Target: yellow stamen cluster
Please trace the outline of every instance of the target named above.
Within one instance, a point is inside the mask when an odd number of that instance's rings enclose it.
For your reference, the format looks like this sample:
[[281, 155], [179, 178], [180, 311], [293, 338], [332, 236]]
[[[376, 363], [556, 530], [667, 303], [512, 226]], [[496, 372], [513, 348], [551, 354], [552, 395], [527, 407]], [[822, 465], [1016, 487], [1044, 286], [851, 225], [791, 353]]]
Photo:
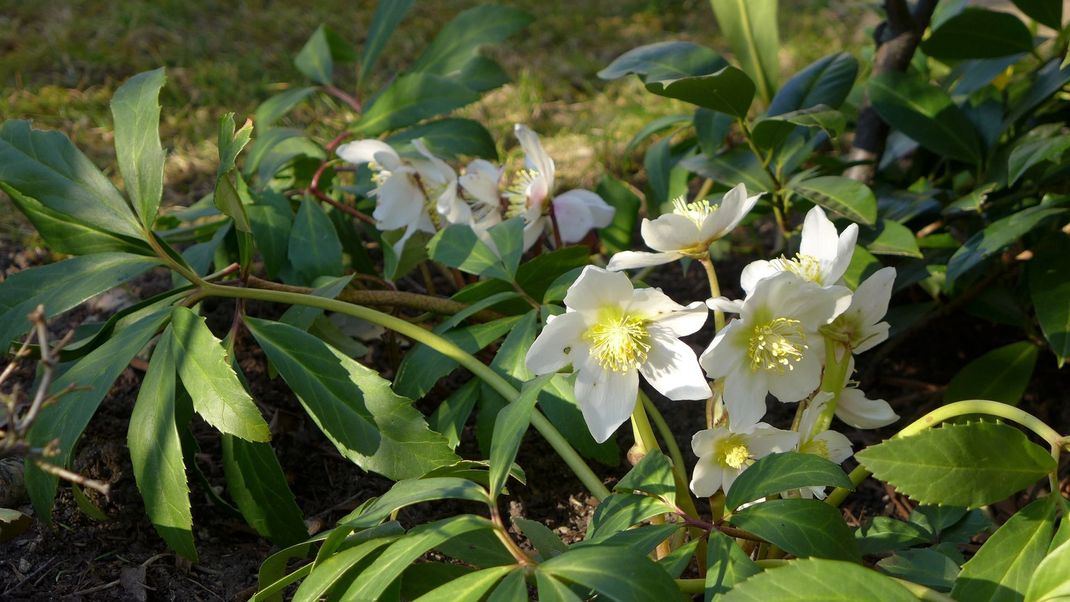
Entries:
[[778, 318], [757, 325], [751, 330], [747, 353], [751, 370], [756, 371], [760, 369], [782, 372], [786, 369], [793, 370], [795, 363], [802, 359], [803, 353], [807, 348], [805, 334], [798, 320], [786, 318]]
[[685, 217], [701, 228], [704, 221], [707, 217], [716, 212], [719, 206], [710, 204], [708, 200], [704, 199], [690, 203], [686, 202], [685, 197], [681, 196], [673, 200], [674, 213]]
[[750, 452], [745, 439], [742, 435], [733, 435], [718, 442], [715, 451], [715, 460], [719, 465], [736, 469], [743, 468], [750, 458]]
[[829, 450], [826, 442], [818, 439], [813, 439], [806, 442], [800, 447], [800, 451], [804, 453], [816, 455], [824, 458], [829, 459]]
[[371, 178], [374, 183], [378, 186], [382, 186], [391, 175], [391, 172], [385, 169], [375, 161], [369, 161], [367, 165], [372, 173]]
[[510, 187], [506, 190], [505, 197], [507, 205], [504, 209], [504, 218], [508, 219], [519, 216], [524, 215], [528, 206], [528, 189], [531, 184], [539, 175], [538, 170], [528, 169], [521, 169], [516, 174]]
[[806, 280], [823, 285], [821, 263], [817, 258], [811, 255], [799, 254], [793, 259], [789, 259], [782, 257], [772, 260], [771, 263], [780, 270], [790, 272]]
[[646, 320], [640, 317], [629, 315], [618, 309], [612, 308], [603, 311], [597, 322], [585, 332], [584, 339], [590, 343], [592, 355], [604, 369], [622, 373], [635, 369], [646, 361], [650, 346]]

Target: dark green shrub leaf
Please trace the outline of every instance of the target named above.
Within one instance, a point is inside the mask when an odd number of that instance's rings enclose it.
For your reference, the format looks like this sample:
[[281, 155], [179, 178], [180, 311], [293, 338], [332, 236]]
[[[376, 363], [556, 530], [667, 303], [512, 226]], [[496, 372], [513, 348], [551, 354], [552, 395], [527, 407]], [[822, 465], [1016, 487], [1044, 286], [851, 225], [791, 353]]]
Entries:
[[868, 186], [855, 180], [839, 176], [820, 176], [792, 184], [793, 191], [810, 201], [860, 224], [871, 225], [876, 221], [877, 213], [876, 197]]
[[800, 557], [814, 557], [855, 561], [859, 559], [859, 553], [852, 533], [845, 523], [838, 509], [818, 500], [806, 499], [777, 499], [766, 501], [746, 508], [733, 515], [730, 522], [775, 544], [783, 550]]
[[950, 558], [939, 552], [932, 549], [914, 549], [900, 551], [877, 562], [877, 566], [887, 574], [942, 591], [950, 591], [959, 572], [959, 566]]
[[822, 602], [856, 602], [862, 600], [873, 602], [917, 602], [915, 596], [891, 579], [877, 572], [849, 562], [815, 559], [800, 559], [791, 561], [785, 566], [768, 570], [748, 579], [723, 597], [724, 602], [763, 602], [788, 598], [799, 601]]
[[923, 80], [917, 75], [894, 72], [885, 72], [871, 79], [867, 87], [873, 107], [888, 124], [935, 153], [972, 164], [978, 163], [981, 158], [981, 143], [975, 128], [963, 112], [952, 101], [947, 93]]
[[519, 9], [504, 6], [488, 5], [480, 5], [466, 10], [446, 24], [411, 67], [409, 71], [446, 76], [453, 75], [464, 68], [469, 61], [476, 57], [481, 46], [500, 42], [525, 28], [534, 19], [531, 15]]
[[386, 141], [396, 148], [417, 138], [422, 138], [430, 153], [447, 160], [456, 159], [462, 156], [479, 157], [494, 161], [498, 156], [494, 140], [484, 126], [474, 120], [459, 118], [446, 118], [417, 125], [392, 134]]
[[498, 413], [494, 423], [493, 436], [490, 448], [490, 485], [489, 489], [492, 499], [496, 497], [504, 486], [524, 435], [528, 428], [536, 400], [543, 387], [554, 374], [546, 374], [526, 383], [517, 399], [511, 400], [507, 406]]
[[288, 245], [287, 257], [294, 270], [302, 276], [306, 282], [310, 283], [320, 276], [341, 276], [343, 271], [342, 258], [342, 247], [332, 223], [317, 200], [310, 198], [304, 198], [294, 220]]
[[125, 252], [152, 256], [153, 252], [145, 242], [98, 228], [67, 214], [61, 213], [49, 208], [32, 198], [22, 194], [0, 180], [0, 189], [8, 195], [16, 206], [34, 226], [40, 236], [53, 252], [74, 255], [84, 255], [111, 252]]
[[[540, 571], [553, 577], [589, 588], [613, 600], [648, 600], [675, 599], [679, 597], [679, 590], [667, 573], [645, 556], [623, 547], [601, 546], [574, 548], [539, 565]], [[621, 567], [628, 567], [624, 572]]]
[[871, 253], [881, 255], [889, 255], [922, 258], [923, 254], [918, 246], [917, 240], [914, 234], [910, 229], [898, 222], [887, 219], [881, 219], [871, 228], [864, 228], [860, 234], [860, 238]]
[[758, 158], [751, 151], [744, 149], [735, 149], [716, 156], [697, 155], [683, 160], [678, 165], [702, 176], [719, 181], [744, 183], [749, 193], [768, 192], [774, 190], [774, 185], [768, 174], [763, 168]]
[[714, 598], [726, 593], [735, 586], [752, 576], [762, 572], [759, 567], [735, 541], [717, 530], [712, 530], [708, 537], [704, 601], [711, 602]]
[[865, 449], [855, 454], [858, 461], [877, 478], [893, 485], [901, 492], [922, 503], [976, 507], [1000, 501], [1030, 485], [1053, 469], [1053, 460], [1047, 451], [1034, 444], [1018, 429], [1001, 423], [977, 422], [968, 424], [947, 424], [908, 437], [892, 439]]
[[975, 7], [967, 7], [938, 26], [928, 38], [921, 43], [921, 50], [931, 57], [943, 60], [958, 60], [1002, 57], [1031, 51], [1033, 47], [1033, 37], [1028, 28], [1015, 16], [1009, 13], [988, 10]]
[[146, 228], [152, 228], [162, 195], [165, 156], [159, 137], [160, 108], [159, 93], [165, 82], [164, 68], [139, 74], [129, 79], [116, 91], [111, 100], [111, 108], [114, 124], [115, 148], [119, 166], [125, 183], [128, 196]]
[[1035, 20], [1055, 30], [1060, 30], [1062, 27], [1063, 5], [1057, 0], [1011, 0], [1021, 11]]
[[387, 131], [398, 129], [467, 105], [479, 99], [479, 94], [462, 84], [446, 78], [428, 73], [409, 73], [394, 80], [375, 100], [353, 127], [354, 131], [362, 136], [371, 137]]
[[963, 246], [959, 248], [949, 260], [947, 266], [947, 280], [949, 285], [982, 262], [986, 258], [1000, 251], [1038, 226], [1052, 216], [1064, 213], [1066, 209], [1041, 205], [1037, 205], [991, 223], [981, 231], [969, 238]]
[[790, 490], [816, 486], [832, 486], [853, 489], [853, 486], [841, 467], [824, 458], [815, 455], [792, 452], [770, 454], [746, 469], [732, 485], [726, 498], [726, 508], [734, 509], [745, 503], [775, 494], [779, 494]]
[[254, 115], [254, 121], [259, 132], [266, 130], [316, 91], [315, 87], [292, 88], [275, 95], [262, 102], [257, 108]]
[[731, 66], [727, 66], [711, 74], [664, 80], [647, 80], [645, 83], [647, 90], [655, 94], [684, 101], [692, 104], [738, 117], [745, 117], [753, 99], [755, 90], [754, 83], [742, 70]]
[[1058, 162], [1063, 155], [1070, 147], [1070, 135], [1064, 135], [1046, 138], [1034, 139], [1028, 139], [1016, 146], [1009, 156], [1007, 183], [1012, 186], [1032, 167], [1038, 164], [1046, 162]]
[[605, 80], [617, 79], [634, 73], [644, 81], [664, 81], [709, 74], [720, 70], [729, 65], [722, 56], [710, 48], [686, 41], [668, 41], [641, 46], [627, 51], [598, 73], [598, 77]]
[[621, 492], [629, 493], [637, 491], [660, 498], [671, 504], [675, 504], [676, 496], [676, 490], [671, 463], [667, 456], [659, 451], [653, 450], [645, 455], [617, 484], [614, 489]]
[[398, 481], [384, 494], [366, 507], [340, 520], [339, 524], [355, 528], [367, 528], [376, 525], [398, 509], [418, 503], [444, 499], [455, 499], [489, 503], [489, 497], [482, 487], [471, 481], [454, 477], [434, 477], [422, 479], [407, 479]]
[[1036, 313], [1037, 320], [1061, 368], [1070, 354], [1070, 305], [1066, 302], [1070, 297], [1070, 262], [1065, 260], [1070, 254], [1070, 237], [1055, 234], [1053, 239], [1044, 242], [1037, 248], [1034, 259], [1029, 262], [1027, 272], [1030, 294]]
[[692, 117], [690, 114], [676, 114], [659, 117], [646, 124], [639, 132], [634, 135], [625, 148], [625, 153], [630, 153], [643, 142], [655, 134], [662, 131], [684, 123], [692, 122]]
[[413, 4], [413, 0], [398, 0], [394, 1], [381, 1], [377, 3], [375, 12], [368, 30], [366, 39], [363, 49], [358, 75], [358, 88], [371, 74], [379, 56], [402, 19]]
[[972, 399], [983, 399], [997, 401], [1012, 405], [1018, 405], [1030, 382], [1038, 356], [1037, 346], [1030, 341], [1022, 341], [995, 349], [972, 361], [965, 366], [953, 377], [944, 393], [944, 403]]
[[775, 96], [770, 104], [767, 115], [774, 116], [822, 105], [837, 109], [842, 105], [853, 85], [858, 71], [858, 61], [848, 53], [837, 53], [821, 58], [800, 71], [785, 83]]
[[779, 66], [778, 53], [780, 48], [777, 22], [778, 0], [710, 0], [721, 33], [727, 37], [734, 54], [745, 70], [756, 81], [759, 96], [766, 101], [772, 99], [779, 82]]
[[756, 122], [752, 130], [752, 136], [755, 143], [762, 148], [775, 148], [784, 142], [790, 134], [796, 130], [798, 126], [809, 128], [817, 128], [826, 132], [830, 137], [834, 137], [844, 130], [846, 121], [842, 113], [825, 105], [817, 105], [804, 109], [783, 113], [775, 116], [763, 117]]
[[324, 85], [331, 85], [333, 76], [333, 59], [325, 25], [320, 25], [308, 40], [294, 60], [294, 64], [299, 71], [311, 80]]
[[1064, 64], [1062, 58], [1056, 57], [1039, 69], [1032, 78], [1032, 83], [1027, 92], [1020, 97], [1011, 107], [1006, 123], [1014, 123], [1031, 112], [1063, 87], [1070, 79], [1070, 65]]

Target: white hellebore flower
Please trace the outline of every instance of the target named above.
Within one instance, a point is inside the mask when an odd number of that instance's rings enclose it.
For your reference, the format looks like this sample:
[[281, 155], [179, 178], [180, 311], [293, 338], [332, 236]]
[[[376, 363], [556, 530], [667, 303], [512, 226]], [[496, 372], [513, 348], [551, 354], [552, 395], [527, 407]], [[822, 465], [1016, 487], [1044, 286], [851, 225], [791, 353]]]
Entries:
[[799, 253], [792, 260], [782, 257], [771, 261], [763, 260], [754, 261], [743, 269], [740, 279], [741, 286], [748, 295], [752, 292], [759, 281], [780, 272], [791, 272], [822, 287], [826, 287], [838, 284], [849, 266], [853, 254], [858, 232], [858, 224], [850, 224], [842, 233], [838, 234], [834, 225], [819, 206], [815, 206], [806, 215], [802, 230]]
[[743, 471], [757, 460], [772, 453], [783, 452], [794, 449], [799, 439], [799, 433], [775, 428], [765, 423], [757, 423], [735, 431], [723, 426], [697, 432], [692, 439], [693, 452], [699, 457], [689, 486], [696, 496], [709, 497], [722, 488], [726, 494], [733, 483]]
[[887, 311], [896, 274], [895, 267], [885, 267], [876, 272], [860, 284], [852, 295], [850, 306], [830, 324], [823, 329], [823, 333], [831, 339], [839, 341], [850, 347], [853, 353], [857, 354], [868, 350], [887, 339], [889, 334], [889, 324], [882, 321]]
[[456, 190], [457, 176], [453, 169], [440, 159], [431, 154], [420, 139], [411, 142], [423, 159], [404, 159], [387, 143], [374, 139], [365, 139], [341, 145], [337, 150], [338, 156], [346, 162], [357, 165], [367, 163], [372, 171], [377, 188], [371, 193], [378, 199], [372, 215], [381, 231], [406, 230], [396, 244], [399, 250], [416, 231], [434, 233], [444, 220], [449, 223], [464, 223], [471, 219], [468, 207], [459, 201]]
[[459, 179], [463, 199], [469, 208], [471, 216], [471, 225], [481, 239], [493, 247], [493, 242], [487, 234], [488, 229], [502, 222], [500, 184], [503, 169], [483, 159], [477, 159], [470, 162]]
[[645, 267], [667, 263], [686, 257], [701, 259], [707, 257], [709, 246], [732, 231], [755, 205], [761, 194], [748, 196], [745, 185], [741, 183], [724, 195], [720, 203], [712, 204], [705, 200], [687, 203], [683, 197], [675, 199], [673, 212], [663, 214], [654, 220], [644, 219], [640, 230], [645, 243], [657, 253], [626, 251], [614, 254], [607, 269], [618, 270]]
[[[816, 455], [828, 460], [836, 464], [841, 464], [849, 458], [853, 453], [851, 441], [841, 433], [831, 430], [825, 430], [818, 433], [813, 432], [818, 418], [833, 396], [831, 392], [819, 392], [804, 411], [799, 424], [800, 439], [796, 447], [798, 452]], [[825, 499], [825, 488], [821, 486], [814, 486], [799, 490], [802, 496], [808, 498]]]
[[[508, 193], [509, 206], [505, 216], [506, 220], [523, 214], [526, 223], [524, 231], [524, 250], [529, 249], [552, 222], [547, 212], [553, 210], [562, 243], [573, 243], [582, 240], [592, 228], [604, 228], [610, 224], [616, 211], [597, 194], [588, 190], [576, 189], [554, 196], [555, 165], [553, 159], [546, 153], [536, 133], [522, 124], [516, 124], [514, 129], [525, 155], [525, 169], [520, 172]], [[547, 205], [549, 200], [553, 207]]]
[[707, 301], [711, 308], [740, 313], [740, 318], [732, 321], [718, 333], [698, 360], [711, 379], [725, 378], [723, 396], [729, 415], [730, 426], [734, 431], [757, 422], [765, 415], [765, 396], [769, 391], [782, 402], [796, 402], [808, 396], [820, 383], [824, 353], [824, 339], [817, 331], [844, 310], [850, 298], [850, 289], [838, 286], [822, 288], [791, 273], [781, 273], [759, 282], [743, 303], [719, 298]]
[[550, 374], [571, 363], [576, 372], [575, 395], [589, 429], [596, 441], [603, 442], [631, 415], [636, 401], [640, 372], [656, 390], [673, 400], [705, 399], [712, 395], [692, 349], [678, 338], [699, 331], [707, 318], [707, 309], [700, 301], [685, 307], [676, 303], [658, 289], [634, 289], [628, 276], [587, 265], [565, 296], [566, 313], [550, 318], [526, 355], [526, 367], [535, 374]]

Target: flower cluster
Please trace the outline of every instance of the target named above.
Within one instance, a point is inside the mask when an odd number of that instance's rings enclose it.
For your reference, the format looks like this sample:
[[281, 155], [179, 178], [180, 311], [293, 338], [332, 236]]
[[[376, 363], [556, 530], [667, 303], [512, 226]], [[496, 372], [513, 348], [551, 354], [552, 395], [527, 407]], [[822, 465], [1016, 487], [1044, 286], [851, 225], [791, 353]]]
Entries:
[[[717, 202], [676, 200], [673, 212], [642, 222], [643, 241], [656, 252], [621, 252], [612, 257], [607, 269], [587, 266], [565, 296], [566, 313], [551, 318], [527, 354], [527, 367], [536, 374], [555, 372], [571, 364], [576, 374], [575, 394], [589, 428], [597, 441], [605, 441], [635, 410], [640, 373], [655, 390], [674, 400], [707, 400], [721, 417], [693, 436], [692, 449], [699, 459], [690, 485], [695, 495], [708, 496], [728, 490], [739, 474], [765, 454], [793, 451], [818, 455], [840, 464], [853, 453], [846, 436], [829, 428], [833, 416], [856, 428], [879, 428], [899, 418], [885, 401], [869, 399], [847, 381], [854, 370], [854, 354], [865, 352], [888, 337], [888, 324], [882, 321], [887, 309], [895, 276], [894, 268], [880, 269], [852, 291], [842, 283], [856, 244], [857, 226], [852, 224], [840, 233], [819, 206], [805, 216], [798, 255], [752, 262], [741, 274], [742, 301], [715, 296], [704, 303], [713, 312], [737, 314], [698, 357], [680, 337], [698, 332], [708, 316], [702, 302], [681, 306], [656, 289], [634, 289], [631, 280], [617, 270], [657, 265], [684, 258], [709, 262], [709, 246], [737, 226], [758, 201], [740, 183]], [[771, 395], [782, 403], [801, 403], [792, 430], [782, 430], [762, 422], [767, 412], [766, 398]], [[822, 489], [796, 492], [805, 497], [823, 497]]]
[[555, 163], [547, 153], [534, 131], [517, 123], [515, 132], [525, 156], [524, 168], [507, 175], [505, 169], [482, 159], [472, 160], [459, 176], [453, 168], [431, 153], [420, 138], [411, 142], [417, 156], [403, 156], [385, 142], [375, 139], [366, 139], [343, 144], [337, 150], [338, 157], [350, 164], [369, 166], [376, 187], [371, 194], [377, 199], [373, 216], [380, 231], [404, 230], [402, 236], [395, 244], [399, 252], [410, 237], [417, 232], [433, 233], [451, 224], [468, 224], [491, 248], [495, 246], [487, 233], [490, 228], [504, 220], [520, 216], [524, 218], [524, 250], [530, 249], [547, 230], [556, 226], [559, 239], [564, 243], [575, 243], [583, 239], [591, 229], [605, 227], [612, 221], [615, 210], [594, 192], [577, 188], [555, 195]]

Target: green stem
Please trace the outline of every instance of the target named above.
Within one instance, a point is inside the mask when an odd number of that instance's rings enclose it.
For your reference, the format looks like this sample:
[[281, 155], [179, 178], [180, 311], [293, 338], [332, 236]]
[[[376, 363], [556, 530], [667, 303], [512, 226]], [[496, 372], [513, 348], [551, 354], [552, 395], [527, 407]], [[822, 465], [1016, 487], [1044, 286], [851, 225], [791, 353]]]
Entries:
[[637, 400], [631, 417], [634, 430], [636, 434], [636, 443], [641, 447], [644, 454], [654, 451], [660, 451], [660, 447], [658, 443], [644, 408], [644, 404], [641, 399], [645, 394], [639, 391]]
[[[1063, 447], [1067, 446], [1068, 440], [1038, 418], [1022, 410], [1010, 405], [990, 400], [965, 400], [943, 406], [923, 416], [900, 431], [894, 438], [904, 438], [917, 434], [942, 422], [959, 416], [975, 414], [986, 414], [1018, 423], [1032, 431], [1051, 445], [1053, 457], [1057, 459]], [[855, 488], [872, 473], [860, 465], [848, 475]], [[837, 488], [824, 500], [831, 505], [838, 506], [845, 499], [849, 491], [844, 488]]]
[[[721, 296], [721, 292], [719, 287], [719, 283], [713, 263], [709, 257], [705, 257], [699, 261], [703, 266], [706, 272], [710, 290], [711, 298], [716, 298]], [[714, 310], [714, 316], [716, 332], [720, 332], [725, 326], [725, 317], [723, 312], [719, 310]]]
[[[826, 358], [820, 391], [832, 394], [832, 398], [827, 402], [814, 424], [811, 433], [803, 435], [812, 438], [829, 428], [840, 396], [846, 383], [848, 369], [851, 363], [850, 350], [845, 348], [838, 342], [825, 337]], [[837, 359], [837, 350], [843, 351], [843, 359]]]
[[[458, 363], [486, 382], [489, 386], [508, 400], [515, 400], [520, 394], [509, 382], [475, 357], [453, 343], [431, 332], [404, 320], [373, 309], [336, 300], [281, 291], [220, 286], [206, 283], [201, 288], [200, 295], [251, 299], [295, 305], [303, 305], [340, 313], [362, 319], [382, 326], [427, 346]], [[538, 410], [532, 412], [531, 423], [555, 450], [590, 492], [600, 500], [611, 494], [597, 476], [561, 434]]]
[[646, 394], [640, 390], [639, 394], [639, 398], [665, 443], [676, 470], [682, 471], [685, 465], [682, 453], [676, 442], [673, 432], [660, 412]]

